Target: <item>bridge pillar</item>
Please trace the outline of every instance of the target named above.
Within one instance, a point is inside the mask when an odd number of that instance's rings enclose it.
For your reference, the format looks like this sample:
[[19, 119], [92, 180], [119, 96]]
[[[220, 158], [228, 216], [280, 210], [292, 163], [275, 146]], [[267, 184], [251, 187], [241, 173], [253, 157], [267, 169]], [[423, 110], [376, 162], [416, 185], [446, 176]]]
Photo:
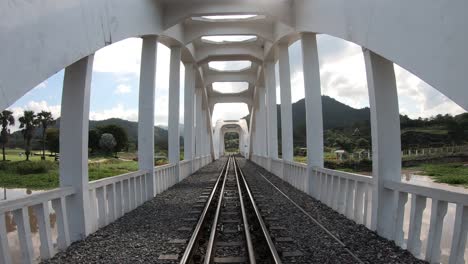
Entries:
[[60, 131], [60, 162], [59, 166], [60, 184], [61, 187], [71, 186], [75, 188], [75, 194], [67, 199], [67, 209], [70, 237], [71, 242], [83, 239], [93, 231], [93, 226], [91, 215], [89, 196], [88, 177], [88, 133], [89, 123], [90, 89], [94, 55], [90, 55], [74, 63], [66, 68], [63, 85]]
[[276, 92], [275, 64], [271, 61], [264, 63], [264, 72], [266, 88], [266, 97], [267, 129], [267, 145], [269, 161], [268, 169], [271, 171], [271, 159], [277, 159], [278, 157], [277, 118]]
[[170, 61], [169, 92], [169, 102], [168, 125], [168, 152], [169, 164], [176, 164], [176, 177], [179, 177], [180, 149], [179, 115], [180, 109], [179, 103], [180, 87], [180, 74], [181, 52], [181, 48], [178, 46], [172, 46], [171, 49]]
[[282, 159], [286, 161], [293, 161], [293, 139], [292, 116], [291, 89], [291, 81], [288, 46], [288, 43], [281, 43], [278, 45], [279, 55], [279, 73], [280, 85], [281, 107], [281, 122], [282, 155]]
[[[195, 153], [196, 157], [201, 157], [202, 155], [202, 146], [203, 144], [201, 135], [202, 133], [202, 128], [201, 130], [202, 124], [202, 101], [201, 103], [202, 97], [202, 93], [201, 89], [196, 89], [195, 92], [195, 108], [196, 126], [195, 130], [196, 132], [195, 149]], [[199, 164], [197, 164], [197, 168], [199, 168]]]
[[154, 179], [154, 111], [155, 107], [154, 105], [155, 97], [156, 77], [157, 45], [157, 36], [148, 36], [143, 38], [140, 71], [139, 105], [138, 124], [138, 157], [139, 169], [149, 171], [146, 179], [147, 187], [147, 199], [154, 197], [156, 193]]
[[258, 110], [257, 114], [258, 116], [257, 128], [258, 134], [257, 132], [258, 148], [258, 154], [264, 157], [267, 155], [266, 130], [266, 118], [265, 91], [265, 87], [259, 86], [257, 91], [258, 103]]
[[392, 215], [393, 201], [393, 191], [384, 188], [385, 181], [401, 181], [401, 150], [400, 127], [398, 99], [396, 83], [393, 63], [369, 50], [363, 49], [366, 68], [371, 114], [371, 121], [373, 176], [374, 185], [372, 195], [372, 215], [371, 228], [384, 237], [392, 239], [393, 229], [393, 221], [394, 215]]
[[319, 63], [316, 38], [316, 35], [312, 33], [302, 33], [302, 55], [305, 96], [306, 118], [306, 131], [307, 153], [307, 171], [308, 175], [307, 180], [308, 194], [315, 196], [314, 190], [315, 188], [315, 175], [313, 175], [313, 167], [324, 167], [323, 146], [323, 126], [322, 107]]
[[193, 173], [193, 164], [195, 143], [194, 136], [195, 138], [194, 127], [194, 104], [195, 84], [195, 66], [191, 63], [185, 64], [185, 68], [184, 107], [184, 160], [190, 160], [191, 164], [191, 169], [190, 173]]

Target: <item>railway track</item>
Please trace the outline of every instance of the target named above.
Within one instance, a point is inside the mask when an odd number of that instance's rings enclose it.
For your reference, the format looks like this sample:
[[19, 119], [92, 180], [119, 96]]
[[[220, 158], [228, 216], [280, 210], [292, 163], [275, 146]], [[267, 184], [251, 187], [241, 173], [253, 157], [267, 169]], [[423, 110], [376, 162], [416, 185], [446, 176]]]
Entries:
[[281, 261], [253, 195], [242, 172], [237, 163], [236, 158], [232, 156], [228, 159], [216, 181], [212, 190], [209, 195], [203, 210], [183, 255], [180, 264], [191, 263], [272, 263], [279, 264]]

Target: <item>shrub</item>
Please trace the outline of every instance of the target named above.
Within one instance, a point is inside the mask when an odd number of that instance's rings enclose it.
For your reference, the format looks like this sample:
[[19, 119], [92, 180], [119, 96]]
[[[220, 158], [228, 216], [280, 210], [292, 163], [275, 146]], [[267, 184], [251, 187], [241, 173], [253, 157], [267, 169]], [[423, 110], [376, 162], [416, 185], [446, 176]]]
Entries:
[[19, 162], [15, 164], [10, 164], [17, 168], [15, 168], [16, 173], [21, 174], [19, 175], [35, 174], [46, 173], [55, 166], [53, 162], [49, 161], [41, 161], [39, 162]]

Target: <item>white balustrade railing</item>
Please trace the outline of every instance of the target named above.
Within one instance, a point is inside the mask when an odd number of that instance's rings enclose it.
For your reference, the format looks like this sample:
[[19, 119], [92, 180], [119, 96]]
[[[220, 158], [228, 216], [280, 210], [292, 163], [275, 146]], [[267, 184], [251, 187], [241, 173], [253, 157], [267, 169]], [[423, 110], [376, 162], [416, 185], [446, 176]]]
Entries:
[[[384, 185], [384, 190], [393, 193], [393, 215], [390, 238], [398, 245], [407, 249], [415, 256], [426, 260], [432, 263], [440, 263], [442, 248], [441, 241], [443, 236], [449, 236], [450, 244], [449, 248], [445, 248], [445, 255], [449, 256], [448, 263], [463, 263], [467, 249], [468, 223], [468, 194], [465, 192], [418, 185], [410, 183], [386, 181]], [[311, 179], [307, 179], [307, 164], [286, 161], [253, 155], [251, 160], [289, 183], [296, 188], [307, 193], [309, 189], [309, 182], [313, 185], [312, 191], [315, 198], [357, 223], [365, 225], [370, 228], [371, 221], [373, 181], [372, 177], [368, 176], [322, 168], [311, 167]], [[446, 217], [448, 209], [455, 209], [454, 219], [449, 221]], [[429, 227], [424, 229], [424, 219], [429, 219]], [[404, 226], [404, 219], [409, 219], [409, 226]], [[425, 243], [421, 242], [421, 237], [425, 238]], [[411, 203], [406, 205], [410, 197]], [[446, 230], [454, 230], [447, 234]], [[264, 164], [269, 164], [270, 168]]]
[[314, 177], [314, 191], [316, 198], [335, 210], [358, 223], [370, 227], [371, 215], [370, 213], [371, 209], [372, 181], [372, 177], [356, 174], [328, 169], [322, 168], [313, 168], [312, 173]]
[[164, 165], [155, 167], [154, 175], [155, 179], [154, 181], [156, 190], [156, 194], [159, 194], [166, 190], [178, 182], [177, 173], [177, 169], [175, 164], [168, 164]]
[[[424, 186], [408, 183], [388, 181], [384, 183], [384, 188], [389, 191], [392, 191], [394, 196], [393, 215], [392, 239], [400, 246], [404, 246], [404, 234], [403, 219], [409, 215], [409, 219], [408, 238], [406, 244], [407, 249], [416, 256], [423, 258], [431, 263], [439, 263], [441, 259], [441, 240], [443, 230], [452, 228], [449, 263], [464, 263], [464, 257], [467, 245], [466, 243], [468, 232], [468, 197], [467, 193]], [[428, 215], [430, 215], [429, 230], [422, 230], [424, 210], [429, 210]], [[453, 222], [447, 221], [443, 221], [446, 215], [449, 207], [455, 207], [455, 218]], [[405, 204], [407, 203], [409, 194], [411, 196], [410, 211], [405, 211]], [[423, 245], [421, 241], [421, 235], [426, 238], [427, 243]], [[422, 256], [423, 246], [426, 250], [424, 256]]]
[[[12, 263], [17, 261], [12, 259], [10, 242], [8, 234], [6, 218], [12, 219], [16, 225], [21, 263], [36, 263], [35, 252], [30, 225], [30, 209], [32, 209], [37, 221], [40, 242], [39, 249], [40, 259], [49, 259], [59, 250], [65, 250], [70, 244], [69, 222], [67, 216], [67, 197], [75, 195], [75, 190], [71, 187], [61, 187], [61, 188], [30, 195], [25, 197], [0, 202], [0, 263]], [[89, 182], [90, 219], [92, 232], [115, 221], [126, 213], [131, 211], [146, 201], [152, 198], [148, 193], [148, 182], [150, 175], [142, 170]], [[164, 191], [192, 173], [212, 161], [211, 154], [190, 160], [180, 162], [178, 166], [174, 164], [170, 164], [155, 167], [153, 178], [157, 195]], [[53, 242], [50, 215], [52, 208], [55, 213], [57, 234], [56, 249]], [[177, 177], [178, 169], [181, 178]]]
[[37, 219], [38, 229], [40, 236], [40, 258], [45, 259], [52, 257], [56, 251], [53, 245], [52, 238], [52, 233], [50, 223], [50, 207], [54, 210], [56, 215], [57, 235], [57, 243], [58, 249], [62, 250], [66, 248], [70, 245], [70, 235], [68, 226], [66, 198], [74, 194], [73, 188], [69, 187], [64, 187], [52, 190], [9, 201], [0, 202], [0, 263], [11, 263], [12, 261], [6, 224], [5, 220], [7, 215], [13, 216], [13, 220], [16, 224], [19, 246], [21, 249], [21, 263], [30, 263], [34, 262], [34, 252], [31, 234], [30, 223], [29, 208], [31, 207]]
[[89, 196], [91, 213], [90, 214], [93, 232], [100, 228], [109, 224], [140, 205], [148, 199], [146, 184], [148, 175], [146, 171], [138, 171], [93, 181], [89, 183]]
[[289, 183], [296, 188], [304, 192], [307, 192], [308, 181], [307, 172], [307, 165], [302, 163], [291, 162], [287, 161], [283, 161], [283, 174], [284, 172], [283, 180], [287, 181]]
[[192, 170], [192, 161], [188, 160], [183, 160], [182, 162], [181, 160], [179, 167], [180, 165], [179, 172], [179, 179], [182, 180], [184, 179], [191, 174]]

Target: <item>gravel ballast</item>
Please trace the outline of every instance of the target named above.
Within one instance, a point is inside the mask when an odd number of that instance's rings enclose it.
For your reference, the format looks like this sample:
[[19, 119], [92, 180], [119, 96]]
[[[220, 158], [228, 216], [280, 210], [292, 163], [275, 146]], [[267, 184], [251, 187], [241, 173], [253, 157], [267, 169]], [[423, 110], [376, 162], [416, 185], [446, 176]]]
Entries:
[[100, 229], [83, 240], [73, 243], [66, 251], [58, 253], [55, 257], [42, 263], [178, 263], [178, 260], [170, 260], [182, 255], [185, 248], [185, 243], [190, 237], [195, 221], [187, 221], [188, 217], [198, 219], [199, 215], [193, 212], [201, 209], [195, 206], [198, 198], [206, 188], [212, 187], [226, 159], [221, 159], [204, 167], [200, 170], [134, 210], [128, 213], [113, 223]]
[[[244, 159], [238, 159], [240, 165], [251, 188], [263, 196], [259, 206], [272, 221], [265, 221], [271, 226], [281, 226], [287, 230], [278, 230], [283, 233], [273, 236], [280, 237], [288, 236], [288, 240], [293, 239], [286, 247], [294, 247], [303, 254], [303, 256], [293, 257], [283, 257], [284, 263], [359, 263], [359, 260], [366, 263], [427, 263], [414, 257], [411, 253], [396, 246], [394, 242], [384, 239], [362, 225], [358, 224], [304, 193], [296, 189], [288, 183], [257, 165]], [[258, 171], [327, 229], [345, 245], [348, 251], [296, 207], [260, 175]], [[349, 251], [359, 259], [353, 258]], [[275, 244], [279, 244], [276, 238]], [[290, 251], [290, 248], [284, 250]]]
[[[425, 263], [412, 256], [409, 252], [398, 247], [392, 242], [380, 237], [362, 225], [358, 225], [335, 211], [249, 161], [238, 158], [239, 163], [252, 190], [262, 214], [284, 263], [360, 263], [349, 252], [365, 263]], [[42, 263], [178, 263], [201, 212], [200, 201], [214, 184], [226, 160], [225, 158], [208, 165], [169, 189], [114, 222], [92, 234], [85, 239], [74, 243], [65, 251]], [[331, 233], [345, 244], [346, 248], [329, 235], [267, 182], [258, 172], [262, 174], [308, 213], [328, 229]]]

